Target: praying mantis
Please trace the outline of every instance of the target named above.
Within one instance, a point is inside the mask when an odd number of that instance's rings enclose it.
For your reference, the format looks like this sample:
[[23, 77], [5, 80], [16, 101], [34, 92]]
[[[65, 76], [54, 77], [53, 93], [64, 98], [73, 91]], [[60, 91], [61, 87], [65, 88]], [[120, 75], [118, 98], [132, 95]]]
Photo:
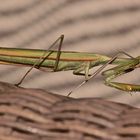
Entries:
[[[34, 68], [41, 70], [57, 72], [58, 71], [64, 71], [73, 70], [73, 74], [76, 75], [81, 75], [85, 76], [85, 80], [80, 84], [73, 90], [69, 92], [67, 96], [70, 96], [72, 92], [86, 83], [91, 79], [94, 77], [104, 69], [107, 65], [111, 64], [116, 65], [116, 66], [110, 69], [103, 71], [102, 74], [104, 78], [105, 85], [125, 91], [129, 92], [134, 91], [140, 91], [140, 85], [137, 85], [125, 83], [113, 82], [112, 80], [121, 75], [132, 71], [140, 67], [140, 56], [136, 57], [132, 57], [132, 56], [124, 52], [120, 52], [114, 56], [112, 57], [100, 54], [83, 52], [77, 52], [61, 51], [64, 35], [61, 35], [49, 48], [48, 50], [34, 49], [9, 48], [0, 47], [0, 64], [10, 65], [25, 66], [30, 66], [30, 68], [16, 85], [19, 86], [23, 81], [30, 71]], [[94, 67], [101, 65], [101, 67], [96, 71], [92, 74], [90, 74], [89, 70]], [[55, 46], [58, 41], [59, 43], [58, 50], [51, 49]], [[120, 58], [118, 55], [123, 54], [129, 57], [130, 58]]]

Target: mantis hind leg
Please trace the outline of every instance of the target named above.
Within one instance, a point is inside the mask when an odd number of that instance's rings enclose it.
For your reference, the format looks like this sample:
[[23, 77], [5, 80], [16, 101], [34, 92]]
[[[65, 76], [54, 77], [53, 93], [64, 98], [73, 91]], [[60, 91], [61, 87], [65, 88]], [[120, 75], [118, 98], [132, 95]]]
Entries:
[[59, 40], [60, 42], [58, 48], [58, 53], [57, 54], [55, 63], [54, 68], [54, 69], [52, 70], [57, 71], [58, 66], [60, 58], [61, 51], [62, 45], [64, 39], [64, 35], [62, 35], [49, 47], [43, 54], [34, 64], [24, 75], [21, 79], [17, 84], [14, 85], [17, 86], [21, 85], [21, 84], [27, 76], [31, 71], [34, 67], [35, 68], [40, 69], [40, 68], [42, 64], [49, 56], [49, 54], [50, 56], [52, 52], [51, 52], [47, 55], [46, 56], [47, 51], [52, 49]]
[[[59, 46], [58, 45], [57, 56], [56, 56], [56, 60], [54, 65], [53, 71], [57, 71], [58, 65], [59, 64], [60, 56], [61, 55], [61, 48], [62, 48], [63, 40], [64, 40], [64, 35], [62, 35], [49, 48], [47, 51], [49, 50], [52, 49], [53, 46], [55, 46], [55, 44], [59, 41], [60, 41]], [[46, 53], [41, 57], [41, 62], [40, 61], [36, 68], [38, 68], [39, 69], [44, 61], [48, 58], [48, 56], [52, 53], [50, 52], [50, 54], [47, 55], [47, 56], [45, 56], [46, 54]], [[44, 57], [45, 56], [45, 57]], [[44, 58], [43, 58], [44, 57]], [[42, 58], [43, 58], [43, 59]]]
[[126, 83], [112, 82], [112, 80], [119, 76], [123, 74], [125, 74], [134, 70], [135, 69], [137, 64], [139, 64], [139, 60], [136, 59], [132, 62], [124, 65], [120, 65], [116, 67], [103, 72], [102, 74], [105, 78], [105, 85], [121, 90], [129, 92], [136, 91], [140, 91], [140, 85], [128, 84]]

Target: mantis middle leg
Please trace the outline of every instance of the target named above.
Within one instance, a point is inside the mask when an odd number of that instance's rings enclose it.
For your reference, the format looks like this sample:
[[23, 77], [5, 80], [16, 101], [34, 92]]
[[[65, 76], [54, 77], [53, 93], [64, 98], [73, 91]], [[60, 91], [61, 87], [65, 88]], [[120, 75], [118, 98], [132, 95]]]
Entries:
[[[120, 52], [113, 57], [105, 64], [102, 66], [96, 71], [87, 79], [86, 79], [73, 90], [69, 92], [67, 96], [69, 96], [73, 93], [72, 92], [78, 89], [86, 83], [91, 79], [101, 72], [104, 68], [116, 60], [120, 54], [123, 54], [131, 58], [131, 59], [136, 61], [136, 63], [140, 63], [138, 62], [139, 60], [124, 52]], [[107, 83], [105, 84], [109, 84], [110, 83], [111, 85], [110, 81], [108, 81], [106, 80]], [[107, 72], [112, 72], [110, 71], [109, 71]], [[118, 74], [114, 75], [117, 76], [117, 75]]]

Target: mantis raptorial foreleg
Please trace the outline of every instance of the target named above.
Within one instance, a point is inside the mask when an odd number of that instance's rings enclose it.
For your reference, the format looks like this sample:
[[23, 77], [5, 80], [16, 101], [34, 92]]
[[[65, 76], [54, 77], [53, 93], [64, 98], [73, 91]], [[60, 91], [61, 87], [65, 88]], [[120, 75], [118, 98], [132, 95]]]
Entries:
[[[120, 54], [123, 54], [131, 58], [135, 61], [137, 60], [137, 59], [128, 54], [124, 52], [120, 52], [113, 57], [105, 64], [102, 66], [96, 71], [87, 79], [86, 79], [73, 90], [69, 92], [67, 96], [69, 96], [73, 93], [72, 92], [76, 90], [86, 83], [91, 79], [101, 72], [108, 64], [110, 64], [116, 60]], [[106, 77], [105, 81], [106, 85], [112, 86], [112, 88], [114, 84], [114, 86], [115, 88], [115, 83], [111, 82], [109, 81], [111, 80], [106, 80], [108, 78], [113, 76], [113, 74], [111, 75], [107, 75], [107, 73], [103, 73], [107, 76]], [[126, 66], [124, 65], [120, 65], [117, 67], [124, 67]], [[114, 67], [114, 71], [117, 73], [119, 73], [119, 71], [117, 71]], [[139, 62], [139, 61], [138, 59], [138, 63], [137, 63], [133, 65], [135, 66], [140, 63]], [[128, 68], [129, 69], [130, 66], [128, 64], [126, 65], [127, 67], [125, 68]], [[105, 72], [110, 72], [111, 69], [107, 71]], [[114, 75], [117, 77], [119, 74]], [[125, 73], [123, 72], [126, 72], [122, 70], [121, 72]], [[111, 78], [113, 79], [116, 77]], [[131, 62], [132, 64], [134, 63], [132, 62]], [[124, 69], [126, 70], [128, 70], [126, 69]]]
[[139, 63], [139, 60], [137, 59], [135, 59], [129, 63], [124, 65], [120, 65], [116, 67], [103, 72], [102, 74], [105, 78], [105, 84], [108, 86], [110, 86], [118, 89], [121, 90], [129, 92], [130, 90], [130, 92], [133, 91], [140, 91], [140, 85], [136, 85], [124, 83], [112, 82], [113, 79], [121, 75], [132, 71], [136, 68]]
[[31, 71], [34, 67], [35, 68], [39, 69], [40, 68], [42, 63], [48, 58], [51, 53], [51, 52], [47, 55], [46, 56], [47, 51], [52, 49], [56, 44], [56, 43], [60, 41], [58, 48], [56, 59], [54, 67], [54, 69], [52, 70], [57, 71], [57, 69], [59, 62], [61, 52], [62, 44], [64, 39], [64, 35], [62, 35], [49, 47], [46, 51], [45, 53], [44, 51], [44, 53], [33, 65], [24, 75], [18, 83], [14, 85], [18, 86], [23, 82], [26, 77]]

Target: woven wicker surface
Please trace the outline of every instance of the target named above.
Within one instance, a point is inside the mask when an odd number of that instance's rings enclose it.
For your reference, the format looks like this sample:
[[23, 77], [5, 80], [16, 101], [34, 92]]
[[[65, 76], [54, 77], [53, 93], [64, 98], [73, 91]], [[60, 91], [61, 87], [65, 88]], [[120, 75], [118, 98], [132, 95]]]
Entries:
[[41, 90], [37, 89], [29, 89], [19, 88], [9, 84], [0, 82], [0, 139], [3, 140], [74, 140], [72, 139], [81, 140], [140, 140], [140, 118], [140, 109], [135, 108], [124, 104], [115, 103], [101, 99], [93, 98], [77, 99], [67, 98], [63, 96], [53, 94], [46, 91]]
[[[125, 1], [119, 0], [116, 1], [112, 0], [103, 0], [97, 1], [85, 0], [58, 0], [60, 1], [52, 0], [30, 0], [26, 1], [22, 0], [6, 0], [4, 1], [0, 1], [0, 46], [10, 47], [31, 48], [47, 49], [61, 34], [65, 34], [65, 38], [63, 46], [63, 50], [74, 51], [95, 52], [112, 56], [120, 51], [125, 51], [135, 57], [136, 56], [140, 55], [140, 23], [140, 0], [123, 0]], [[67, 72], [49, 73], [40, 72], [36, 70], [34, 70], [21, 86], [26, 87], [31, 87], [47, 89], [49, 91], [65, 95], [79, 83], [84, 79], [83, 77], [73, 76], [72, 71]], [[99, 97], [110, 100], [130, 104], [136, 106], [140, 106], [140, 94], [133, 94], [133, 96], [105, 86], [101, 76], [97, 76], [83, 87], [74, 93], [73, 93], [72, 97]], [[26, 70], [25, 68], [12, 67], [8, 66], [0, 66], [0, 75], [1, 81], [6, 81], [10, 83], [16, 83], [21, 77]], [[139, 83], [139, 69], [138, 69], [131, 73], [121, 77], [116, 80], [132, 83]]]

